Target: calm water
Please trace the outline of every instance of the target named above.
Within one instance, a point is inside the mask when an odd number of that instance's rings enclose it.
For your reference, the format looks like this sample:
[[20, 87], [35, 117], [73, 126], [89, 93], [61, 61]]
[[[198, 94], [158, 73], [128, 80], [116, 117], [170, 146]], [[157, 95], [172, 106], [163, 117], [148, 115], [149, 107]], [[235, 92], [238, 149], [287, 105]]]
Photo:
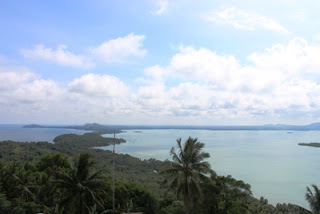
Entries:
[[56, 136], [69, 133], [82, 134], [88, 132], [88, 131], [77, 130], [73, 129], [69, 129], [49, 128], [23, 128], [23, 125], [0, 125], [0, 141], [9, 140], [24, 142], [39, 141], [44, 141], [53, 142], [53, 140]]
[[241, 179], [250, 184], [254, 196], [258, 197], [263, 196], [268, 199], [270, 203], [274, 204], [278, 203], [293, 203], [308, 208], [308, 204], [304, 198], [306, 187], [312, 184], [320, 185], [320, 148], [307, 147], [297, 146], [299, 142], [320, 142], [320, 131], [297, 131], [293, 132], [283, 131], [223, 131], [201, 130], [139, 130], [141, 133], [131, 130], [130, 131], [116, 135], [127, 140], [128, 142], [117, 146], [116, 151], [119, 153], [126, 153], [143, 159], [154, 158], [162, 160], [170, 158], [169, 152], [172, 147], [176, 145], [176, 139], [181, 137], [183, 141], [189, 136], [198, 138], [201, 142], [205, 143], [205, 150], [211, 154], [209, 161], [213, 169], [220, 175], [226, 175], [230, 174], [237, 179]]

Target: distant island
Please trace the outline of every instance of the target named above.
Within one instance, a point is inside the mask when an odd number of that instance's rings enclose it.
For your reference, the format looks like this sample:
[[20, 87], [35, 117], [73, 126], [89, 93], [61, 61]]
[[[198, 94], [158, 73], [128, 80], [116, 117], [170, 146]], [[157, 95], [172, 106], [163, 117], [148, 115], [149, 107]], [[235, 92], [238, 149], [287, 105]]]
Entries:
[[318, 123], [314, 123], [306, 125], [296, 125], [276, 124], [254, 125], [222, 125], [224, 126], [218, 125], [111, 125], [107, 127], [112, 127], [113, 129], [126, 130], [138, 130], [165, 129], [172, 129], [195, 130], [212, 130], [217, 131], [222, 130], [220, 131], [237, 130], [278, 130], [299, 131], [320, 130], [320, 122], [316, 122]]
[[300, 143], [297, 145], [303, 146], [316, 147], [320, 148], [320, 143], [313, 142], [311, 143]]
[[116, 128], [112, 128], [108, 126], [103, 125], [96, 123], [87, 123], [83, 125], [61, 126], [44, 126], [36, 124], [31, 124], [23, 126], [23, 128], [54, 128], [67, 129], [86, 130], [96, 132], [100, 134], [105, 134], [120, 133], [121, 131], [120, 129]]
[[238, 126], [230, 125], [226, 125], [222, 126], [216, 125], [209, 125], [205, 126], [201, 125], [197, 126], [191, 125], [103, 125], [96, 123], [87, 123], [83, 125], [58, 126], [43, 126], [36, 124], [25, 125], [24, 128], [61, 128], [83, 130], [88, 130], [97, 132], [101, 132], [104, 134], [109, 134], [114, 132], [119, 133], [123, 130], [132, 130], [141, 129], [145, 130], [150, 129], [173, 129], [196, 130], [224, 130], [222, 131], [231, 130], [278, 130], [299, 131], [320, 130], [320, 122], [316, 122], [318, 123], [314, 123], [306, 125], [296, 125], [276, 124], [254, 125], [236, 125]]

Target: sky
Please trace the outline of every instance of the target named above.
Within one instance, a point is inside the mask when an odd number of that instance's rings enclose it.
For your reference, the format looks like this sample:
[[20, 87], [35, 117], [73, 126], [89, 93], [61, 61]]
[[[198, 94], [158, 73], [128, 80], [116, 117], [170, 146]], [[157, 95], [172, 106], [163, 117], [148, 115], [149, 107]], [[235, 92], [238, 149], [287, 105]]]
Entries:
[[186, 125], [236, 125], [287, 124], [307, 124], [320, 121], [320, 1], [308, 0], [201, 0], [197, 1], [187, 0], [86, 0], [32, 0], [26, 1], [0, 0], [0, 124], [79, 124], [95, 122], [103, 124]]

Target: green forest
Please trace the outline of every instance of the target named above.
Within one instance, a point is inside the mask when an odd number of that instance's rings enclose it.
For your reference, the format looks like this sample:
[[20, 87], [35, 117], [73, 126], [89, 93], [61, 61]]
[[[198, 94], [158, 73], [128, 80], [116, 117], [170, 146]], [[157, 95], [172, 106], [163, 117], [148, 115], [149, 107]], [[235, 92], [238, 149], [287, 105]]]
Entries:
[[[188, 213], [207, 214], [280, 213], [312, 213], [309, 211], [294, 204], [279, 204], [275, 206], [268, 204], [268, 200], [262, 197], [258, 199], [253, 197], [249, 184], [235, 179], [230, 176], [218, 176], [206, 160], [211, 155], [205, 152], [205, 144], [192, 137], [183, 142], [179, 138], [176, 142], [172, 142], [171, 159], [163, 162], [155, 159], [142, 160], [138, 158], [123, 154], [114, 154], [110, 151], [99, 149], [97, 147], [126, 142], [122, 139], [104, 138], [98, 133], [93, 132], [81, 135], [71, 134], [60, 135], [54, 139], [54, 143], [42, 142], [24, 142], [4, 141], [0, 142], [0, 214], [30, 214], [37, 213], [56, 214], [60, 213], [89, 214], [141, 212], [148, 214], [181, 214]], [[306, 199], [310, 204], [311, 210], [315, 213], [319, 213], [320, 194], [316, 185], [306, 189]], [[113, 187], [115, 200], [113, 207]]]

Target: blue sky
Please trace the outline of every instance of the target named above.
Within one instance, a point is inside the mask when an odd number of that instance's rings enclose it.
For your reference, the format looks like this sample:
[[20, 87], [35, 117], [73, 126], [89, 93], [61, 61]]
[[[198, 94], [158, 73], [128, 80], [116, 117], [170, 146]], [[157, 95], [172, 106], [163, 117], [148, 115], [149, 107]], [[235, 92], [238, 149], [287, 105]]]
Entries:
[[85, 1], [25, 1], [5, 0], [0, 2], [0, 123], [75, 124], [89, 122], [110, 124], [227, 125], [278, 123], [303, 124], [320, 121], [320, 25], [319, 16], [320, 4], [316, 1], [281, 0], [241, 1], [220, 0], [212, 1], [153, 0], [137, 1], [128, 0], [110, 1], [97, 0]]

